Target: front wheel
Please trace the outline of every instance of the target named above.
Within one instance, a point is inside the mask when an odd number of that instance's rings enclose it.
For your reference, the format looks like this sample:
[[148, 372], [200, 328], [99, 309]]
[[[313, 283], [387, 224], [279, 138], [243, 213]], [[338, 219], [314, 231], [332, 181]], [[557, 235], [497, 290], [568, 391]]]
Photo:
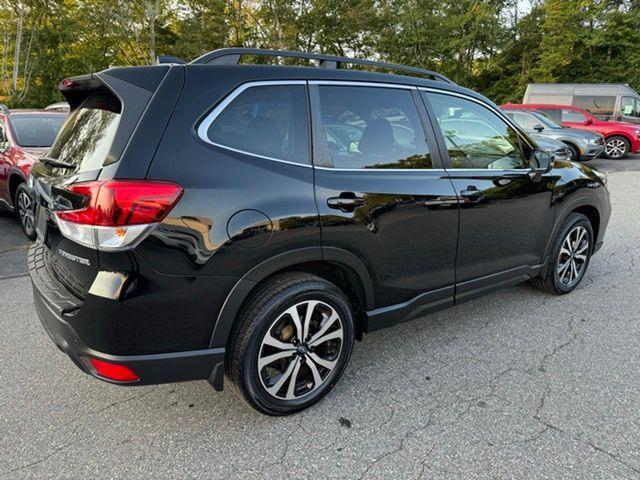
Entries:
[[552, 252], [546, 263], [540, 276], [531, 280], [533, 286], [546, 292], [557, 295], [565, 294], [574, 290], [584, 277], [593, 251], [594, 237], [592, 225], [587, 217], [578, 213], [572, 213], [566, 219], [555, 240]]
[[344, 295], [336, 286], [325, 280], [309, 274], [292, 272], [274, 277], [258, 290], [242, 313], [231, 341], [228, 353], [226, 370], [235, 388], [250, 406], [261, 412], [272, 415], [285, 415], [307, 408], [321, 399], [336, 383], [347, 365], [353, 345], [355, 322], [350, 304]]
[[23, 232], [32, 241], [36, 239], [35, 220], [35, 210], [34, 208], [35, 204], [29, 191], [25, 183], [21, 183], [16, 190], [14, 203]]
[[629, 141], [625, 138], [620, 136], [613, 136], [605, 140], [605, 146], [604, 150], [607, 157], [611, 159], [620, 159], [625, 157], [628, 153], [630, 149], [630, 145]]

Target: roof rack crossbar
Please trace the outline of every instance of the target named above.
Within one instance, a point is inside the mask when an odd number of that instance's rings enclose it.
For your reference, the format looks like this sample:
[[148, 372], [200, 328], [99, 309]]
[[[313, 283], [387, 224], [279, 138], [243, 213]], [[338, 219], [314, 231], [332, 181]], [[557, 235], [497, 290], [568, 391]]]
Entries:
[[244, 48], [224, 48], [209, 52], [199, 57], [190, 63], [195, 64], [234, 65], [239, 63], [242, 56], [250, 55], [289, 58], [299, 58], [319, 61], [320, 68], [340, 68], [340, 64], [347, 64], [364, 65], [400, 71], [410, 72], [431, 77], [433, 79], [453, 84], [454, 82], [445, 76], [436, 72], [426, 69], [398, 64], [363, 59], [303, 52], [268, 49]]

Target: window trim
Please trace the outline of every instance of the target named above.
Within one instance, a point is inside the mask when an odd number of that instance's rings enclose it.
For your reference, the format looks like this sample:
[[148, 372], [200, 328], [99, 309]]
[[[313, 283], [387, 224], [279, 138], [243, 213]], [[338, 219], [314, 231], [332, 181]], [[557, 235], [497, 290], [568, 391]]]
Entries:
[[[516, 132], [519, 138], [520, 142], [525, 142], [534, 152], [538, 147], [529, 137], [526, 133], [515, 121], [508, 117], [506, 113], [481, 100], [468, 95], [446, 90], [428, 87], [417, 87], [421, 91], [453, 96], [471, 101], [485, 108], [495, 114]], [[531, 167], [527, 168], [496, 169], [476, 168], [458, 169], [448, 168], [444, 168], [448, 173], [457, 172], [526, 172], [531, 171]], [[433, 114], [429, 101], [425, 94], [423, 101], [427, 106], [431, 116]], [[452, 162], [445, 147], [443, 154], [449, 165]], [[437, 135], [441, 137], [442, 133], [436, 129], [436, 125], [433, 125], [433, 129], [435, 130]], [[522, 145], [520, 145], [520, 149], [523, 154]]]
[[[307, 80], [268, 80], [266, 81], [252, 81], [240, 85], [230, 93], [199, 121], [196, 128], [196, 133], [199, 138], [206, 143], [226, 150], [268, 160], [294, 165], [312, 168], [312, 161], [310, 155], [307, 163], [303, 163], [286, 160], [268, 156], [232, 147], [211, 141], [208, 137], [207, 132], [211, 125], [215, 120], [227, 107], [231, 103], [241, 94], [245, 91], [251, 88], [265, 86], [274, 86], [301, 85], [305, 86], [305, 95], [307, 95]], [[309, 144], [313, 140], [309, 134]], [[307, 121], [309, 120], [309, 116], [307, 116]]]

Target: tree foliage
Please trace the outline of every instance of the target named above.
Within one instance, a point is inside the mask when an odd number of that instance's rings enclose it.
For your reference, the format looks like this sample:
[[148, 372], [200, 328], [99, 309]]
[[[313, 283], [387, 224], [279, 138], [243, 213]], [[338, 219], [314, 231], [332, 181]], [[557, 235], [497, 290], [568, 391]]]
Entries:
[[362, 56], [435, 69], [463, 85], [476, 89], [498, 102], [521, 99], [527, 82], [623, 82], [640, 89], [640, 0], [534, 0], [523, 15], [521, 0], [124, 0], [0, 0], [0, 101], [15, 106], [41, 106], [60, 99], [56, 84], [63, 78], [104, 69], [116, 65], [139, 65], [152, 63], [157, 54], [173, 55], [190, 60], [210, 50], [227, 46], [252, 46]]

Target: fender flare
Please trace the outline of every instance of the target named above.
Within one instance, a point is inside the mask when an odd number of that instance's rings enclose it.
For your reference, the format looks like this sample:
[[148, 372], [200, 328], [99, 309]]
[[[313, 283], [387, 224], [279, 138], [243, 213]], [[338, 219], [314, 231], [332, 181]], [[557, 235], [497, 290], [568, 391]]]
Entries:
[[548, 257], [551, 253], [551, 249], [553, 245], [556, 236], [561, 226], [570, 213], [578, 207], [588, 206], [596, 209], [600, 216], [600, 210], [597, 206], [597, 204], [591, 196], [587, 195], [582, 195], [572, 198], [559, 204], [555, 221], [544, 251], [544, 253], [541, 264], [546, 266]]
[[209, 346], [225, 347], [238, 314], [245, 300], [255, 286], [264, 279], [281, 270], [304, 263], [318, 261], [338, 264], [353, 270], [360, 279], [364, 290], [366, 306], [367, 310], [373, 308], [374, 302], [374, 296], [373, 283], [368, 270], [363, 262], [354, 254], [341, 248], [316, 246], [297, 249], [286, 252], [267, 259], [253, 268], [242, 277], [238, 281], [231, 290], [218, 314], [213, 330]]
[[14, 193], [10, 191], [10, 186], [12, 181], [16, 176], [21, 178], [22, 182], [28, 182], [23, 172], [18, 168], [13, 166], [9, 168], [7, 178], [7, 195], [9, 199], [11, 206], [13, 206], [13, 201], [14, 201], [12, 193]]

